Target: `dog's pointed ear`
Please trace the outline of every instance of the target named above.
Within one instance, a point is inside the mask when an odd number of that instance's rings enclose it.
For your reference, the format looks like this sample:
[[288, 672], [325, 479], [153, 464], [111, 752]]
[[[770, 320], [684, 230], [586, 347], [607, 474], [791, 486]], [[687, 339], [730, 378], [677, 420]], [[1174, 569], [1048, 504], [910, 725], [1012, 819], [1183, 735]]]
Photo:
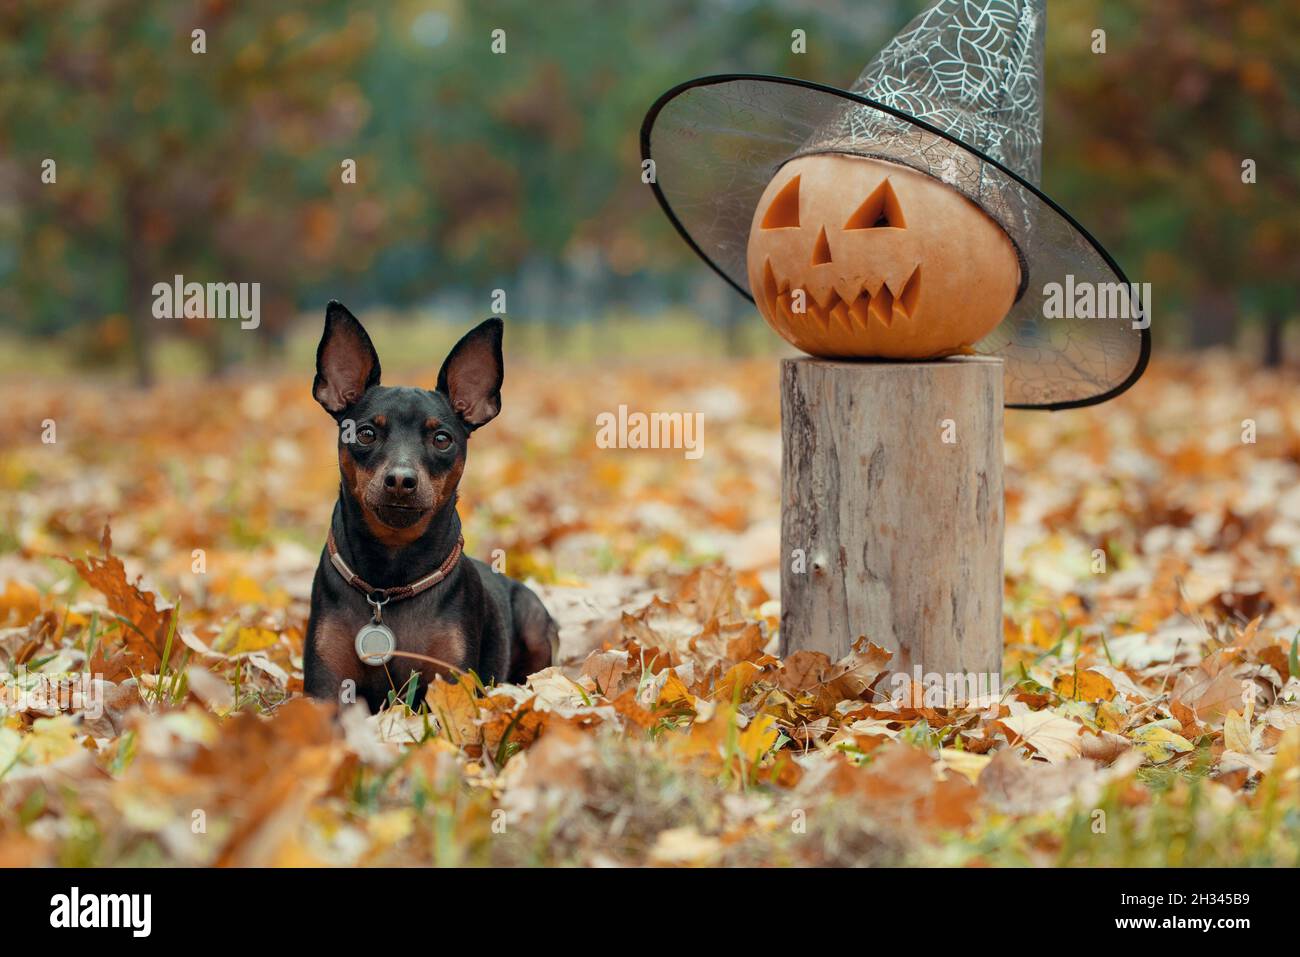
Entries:
[[487, 423], [499, 413], [501, 406], [500, 390], [505, 376], [502, 351], [503, 323], [500, 318], [492, 318], [485, 321], [465, 335], [450, 352], [439, 373], [437, 389], [449, 399], [453, 408], [467, 427], [472, 431]]
[[365, 329], [346, 307], [333, 299], [327, 306], [324, 330], [317, 352], [316, 374], [313, 386], [313, 395], [326, 410], [336, 416], [359, 399], [370, 388], [379, 383], [381, 372], [378, 356]]

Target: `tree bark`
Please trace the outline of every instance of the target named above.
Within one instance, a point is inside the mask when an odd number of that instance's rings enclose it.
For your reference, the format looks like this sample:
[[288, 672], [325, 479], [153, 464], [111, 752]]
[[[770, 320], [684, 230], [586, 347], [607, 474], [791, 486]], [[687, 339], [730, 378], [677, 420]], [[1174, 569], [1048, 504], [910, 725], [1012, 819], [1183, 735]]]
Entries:
[[1200, 349], [1230, 345], [1234, 342], [1236, 333], [1237, 305], [1232, 296], [1219, 291], [1207, 291], [1200, 295], [1190, 311], [1191, 319], [1190, 342], [1193, 348]]
[[994, 688], [1001, 675], [1004, 505], [1003, 490], [1003, 376], [1001, 360], [984, 357], [958, 357], [930, 362], [838, 362], [808, 358], [786, 359], [782, 365], [782, 484], [781, 653], [804, 649], [822, 651], [834, 660], [846, 654], [860, 635], [894, 652], [890, 668], [915, 678], [914, 668], [941, 678], [985, 674]]
[[128, 342], [136, 386], [144, 390], [152, 387], [156, 380], [153, 356], [153, 344], [148, 324], [152, 315], [152, 283], [149, 275], [147, 245], [144, 236], [144, 221], [143, 186], [131, 180], [125, 187], [125, 241], [123, 250], [126, 270], [126, 286], [125, 307], [128, 331]]
[[1282, 367], [1285, 357], [1284, 334], [1284, 316], [1280, 310], [1270, 310], [1265, 317], [1265, 337], [1263, 363], [1265, 367], [1274, 369]]

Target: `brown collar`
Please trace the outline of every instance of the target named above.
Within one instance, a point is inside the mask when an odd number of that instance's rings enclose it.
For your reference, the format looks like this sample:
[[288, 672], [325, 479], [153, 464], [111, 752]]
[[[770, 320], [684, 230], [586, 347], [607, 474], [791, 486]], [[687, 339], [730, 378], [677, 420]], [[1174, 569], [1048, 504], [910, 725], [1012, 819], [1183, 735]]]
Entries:
[[426, 576], [409, 584], [387, 588], [374, 588], [353, 572], [338, 551], [332, 529], [329, 530], [327, 546], [331, 562], [347, 583], [363, 593], [371, 603], [385, 604], [390, 601], [408, 598], [427, 590], [446, 578], [455, 567], [463, 551], [463, 536], [459, 536], [457, 541], [450, 554], [440, 567]]

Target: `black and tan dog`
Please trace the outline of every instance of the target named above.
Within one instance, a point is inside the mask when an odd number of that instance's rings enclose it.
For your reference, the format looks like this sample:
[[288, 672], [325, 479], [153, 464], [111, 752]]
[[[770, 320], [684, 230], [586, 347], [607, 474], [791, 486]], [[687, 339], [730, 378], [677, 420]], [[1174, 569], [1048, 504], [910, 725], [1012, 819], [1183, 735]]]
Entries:
[[431, 662], [398, 655], [379, 665], [364, 662], [358, 632], [381, 623], [390, 648], [444, 661], [463, 671], [474, 671], [484, 683], [506, 680], [517, 682], [554, 661], [558, 629], [538, 597], [529, 588], [462, 554], [461, 525], [456, 506], [470, 435], [501, 411], [503, 321], [490, 318], [465, 335], [445, 358], [435, 390], [380, 386], [380, 361], [363, 326], [341, 303], [329, 303], [318, 354], [313, 396], [339, 423], [340, 494], [314, 582], [304, 657], [305, 690], [310, 696], [338, 701], [364, 698], [374, 713], [418, 680], [417, 702], [435, 674], [449, 671]]

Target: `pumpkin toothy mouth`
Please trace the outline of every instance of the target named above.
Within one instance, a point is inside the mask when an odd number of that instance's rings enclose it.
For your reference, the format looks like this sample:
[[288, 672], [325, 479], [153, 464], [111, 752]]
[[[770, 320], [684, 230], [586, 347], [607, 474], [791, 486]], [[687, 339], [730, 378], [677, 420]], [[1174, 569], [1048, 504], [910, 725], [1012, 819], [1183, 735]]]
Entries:
[[[883, 280], [873, 291], [864, 284], [851, 300], [847, 300], [833, 287], [828, 290], [823, 300], [819, 301], [809, 292], [793, 285], [790, 280], [778, 281], [769, 258], [764, 266], [762, 295], [770, 315], [779, 316], [796, 325], [810, 315], [825, 328], [834, 321], [850, 332], [868, 332], [873, 320], [888, 330], [897, 321], [905, 321], [915, 314], [921, 290], [921, 268], [919, 263], [912, 271], [897, 293]], [[804, 292], [801, 310], [795, 310], [795, 292]]]

